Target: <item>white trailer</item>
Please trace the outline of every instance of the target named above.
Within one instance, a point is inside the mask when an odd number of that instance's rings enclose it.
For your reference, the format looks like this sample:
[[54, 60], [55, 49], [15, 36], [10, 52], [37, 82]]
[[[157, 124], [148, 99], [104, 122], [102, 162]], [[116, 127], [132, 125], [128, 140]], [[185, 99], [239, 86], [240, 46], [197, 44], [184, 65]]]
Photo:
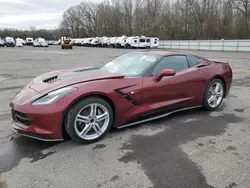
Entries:
[[151, 46], [151, 39], [150, 37], [140, 36], [142, 37], [136, 36], [134, 37], [129, 37], [128, 40], [128, 47], [135, 48], [150, 48]]
[[115, 47], [117, 43], [117, 37], [113, 37], [111, 38], [110, 39], [110, 45], [111, 47]]
[[101, 38], [100, 42], [102, 47], [106, 47], [108, 44], [108, 42], [109, 38], [104, 36], [104, 37]]
[[85, 38], [84, 41], [84, 46], [91, 46], [91, 41], [94, 39], [92, 38]]
[[127, 41], [127, 37], [128, 36], [124, 35], [120, 37], [118, 37], [116, 43], [117, 41], [116, 46], [116, 47], [120, 48], [124, 48], [126, 45]]
[[97, 36], [95, 39], [94, 37], [91, 41], [91, 46], [94, 46], [95, 47], [99, 45], [100, 43], [99, 42], [99, 38]]
[[159, 46], [159, 38], [151, 37], [151, 42], [150, 47], [153, 48], [158, 48]]
[[16, 45], [15, 43], [16, 47], [23, 47], [24, 40], [20, 38], [16, 38]]
[[6, 47], [15, 47], [15, 43], [14, 38], [10, 37], [6, 37], [5, 39], [5, 43]]
[[34, 41], [33, 38], [29, 37], [27, 37], [26, 40], [26, 45], [32, 46]]
[[35, 39], [38, 43], [42, 43], [46, 42], [44, 38], [38, 37], [40, 38]]

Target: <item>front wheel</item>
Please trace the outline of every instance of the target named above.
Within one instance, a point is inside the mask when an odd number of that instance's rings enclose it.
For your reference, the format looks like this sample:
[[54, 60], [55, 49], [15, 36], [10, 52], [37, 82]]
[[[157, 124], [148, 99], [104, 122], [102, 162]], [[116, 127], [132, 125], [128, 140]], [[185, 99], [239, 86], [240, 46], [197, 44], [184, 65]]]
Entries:
[[91, 97], [82, 100], [75, 105], [70, 109], [65, 121], [65, 128], [70, 137], [74, 140], [84, 144], [93, 143], [103, 138], [108, 132], [113, 123], [113, 112], [111, 107], [108, 102], [107, 102], [101, 98], [95, 97]]
[[215, 79], [210, 82], [205, 91], [203, 98], [203, 102], [202, 106], [204, 109], [212, 111], [213, 110], [217, 109], [221, 104], [223, 100], [225, 92], [225, 87], [223, 82], [219, 79]]

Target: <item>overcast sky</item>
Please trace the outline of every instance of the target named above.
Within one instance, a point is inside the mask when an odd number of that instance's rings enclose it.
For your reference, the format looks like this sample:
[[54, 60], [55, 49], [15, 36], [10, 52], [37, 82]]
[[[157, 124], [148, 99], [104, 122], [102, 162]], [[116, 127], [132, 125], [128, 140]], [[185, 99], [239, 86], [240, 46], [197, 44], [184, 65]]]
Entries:
[[[32, 26], [34, 26], [38, 29], [42, 28], [51, 29], [55, 28], [59, 24], [62, 17], [62, 12], [71, 6], [75, 5], [81, 2], [83, 0], [0, 0], [0, 28], [7, 28], [28, 29]], [[93, 2], [99, 2], [103, 0], [90, 0]]]

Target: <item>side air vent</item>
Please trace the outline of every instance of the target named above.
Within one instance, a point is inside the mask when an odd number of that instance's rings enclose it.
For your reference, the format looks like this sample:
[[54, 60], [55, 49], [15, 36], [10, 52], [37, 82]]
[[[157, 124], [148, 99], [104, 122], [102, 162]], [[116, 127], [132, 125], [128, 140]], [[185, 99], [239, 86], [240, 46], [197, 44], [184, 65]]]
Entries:
[[58, 76], [53, 76], [55, 77], [51, 77], [42, 81], [45, 83], [50, 83], [58, 79]]
[[115, 90], [116, 94], [117, 93], [127, 100], [131, 103], [137, 106], [141, 105], [140, 104], [139, 102], [130, 96], [125, 93], [123, 93], [123, 92], [119, 90]]

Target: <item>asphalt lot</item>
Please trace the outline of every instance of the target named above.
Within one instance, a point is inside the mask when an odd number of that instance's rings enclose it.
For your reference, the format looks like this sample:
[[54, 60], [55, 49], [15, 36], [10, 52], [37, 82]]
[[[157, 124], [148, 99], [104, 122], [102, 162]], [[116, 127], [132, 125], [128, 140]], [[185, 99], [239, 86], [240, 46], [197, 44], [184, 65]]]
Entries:
[[41, 188], [45, 187], [78, 188], [147, 188], [151, 187], [162, 188], [204, 188], [208, 187], [229, 188], [250, 188], [250, 94], [250, 53], [214, 52], [195, 51], [191, 53], [214, 59], [228, 60], [233, 69], [234, 79], [230, 94], [217, 111], [209, 113], [198, 109], [175, 114], [163, 119], [122, 130], [113, 130], [103, 141], [90, 145], [80, 145], [72, 141], [60, 142], [43, 142], [15, 135], [10, 127], [9, 102], [24, 85], [40, 74], [57, 69], [103, 64], [117, 56], [128, 51], [123, 49], [77, 48], [70, 50], [62, 50], [58, 47], [40, 48], [25, 47], [21, 48], [0, 48], [0, 164], [0, 188], [6, 187], [11, 188]]

